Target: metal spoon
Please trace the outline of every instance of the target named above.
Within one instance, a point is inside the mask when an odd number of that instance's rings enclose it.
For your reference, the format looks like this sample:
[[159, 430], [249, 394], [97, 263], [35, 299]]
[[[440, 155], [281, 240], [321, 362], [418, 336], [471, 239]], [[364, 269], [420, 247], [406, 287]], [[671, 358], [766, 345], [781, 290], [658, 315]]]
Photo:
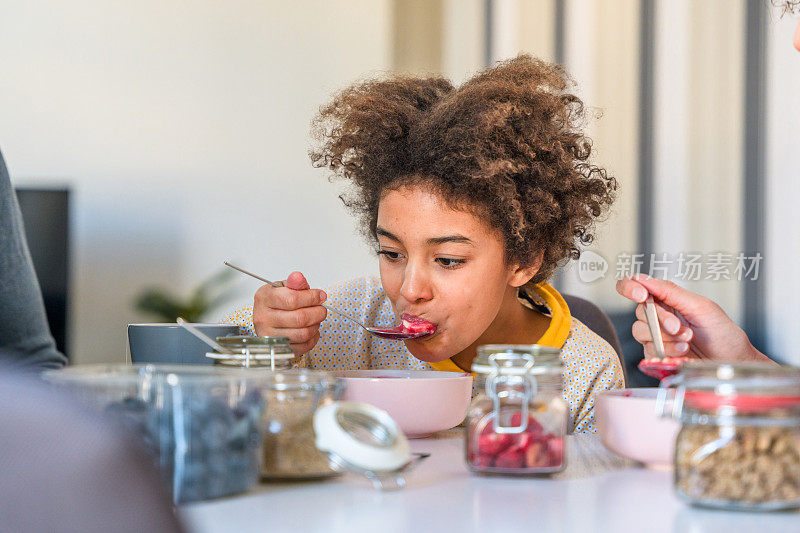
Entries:
[[195, 336], [216, 350], [217, 352], [222, 353], [233, 354], [234, 352], [222, 346], [212, 338], [206, 335], [196, 328], [185, 321], [182, 317], [178, 317], [176, 321], [177, 323]]
[[649, 329], [653, 340], [653, 344], [656, 355], [656, 359], [644, 359], [639, 362], [638, 367], [644, 374], [660, 379], [676, 374], [679, 370], [681, 365], [688, 358], [682, 357], [672, 357], [666, 358], [664, 350], [663, 339], [654, 300], [652, 295], [648, 295], [645, 304], [645, 313]]
[[654, 349], [658, 358], [662, 360], [665, 356], [663, 341], [661, 330], [653, 297], [652, 295], [648, 295], [646, 300], [645, 311], [649, 329], [653, 340]]
[[[321, 304], [324, 308], [337, 314], [346, 319], [355, 323], [368, 332], [379, 337], [395, 340], [403, 340], [420, 338], [433, 334], [428, 332], [412, 332], [402, 329], [402, 326], [398, 328], [379, 328], [366, 326], [358, 320], [339, 310], [333, 307]], [[283, 287], [282, 283], [278, 283], [271, 281], [237, 266], [225, 261], [225, 265], [270, 285], [274, 287]]]

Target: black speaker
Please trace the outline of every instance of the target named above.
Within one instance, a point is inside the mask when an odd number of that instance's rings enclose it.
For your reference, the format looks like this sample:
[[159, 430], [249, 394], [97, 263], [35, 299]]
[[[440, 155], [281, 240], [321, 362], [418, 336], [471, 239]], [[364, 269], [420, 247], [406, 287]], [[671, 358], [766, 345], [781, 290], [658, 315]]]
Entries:
[[49, 326], [59, 351], [69, 356], [66, 350], [69, 294], [68, 271], [69, 231], [69, 189], [15, 188], [22, 215], [28, 245], [42, 292]]

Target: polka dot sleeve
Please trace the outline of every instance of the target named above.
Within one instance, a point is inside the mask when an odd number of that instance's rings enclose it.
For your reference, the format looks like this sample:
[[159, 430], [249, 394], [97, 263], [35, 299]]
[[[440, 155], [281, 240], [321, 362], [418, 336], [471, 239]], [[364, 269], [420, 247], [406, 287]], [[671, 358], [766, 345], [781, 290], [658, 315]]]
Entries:
[[594, 408], [596, 395], [605, 390], [625, 388], [624, 377], [620, 362], [614, 349], [603, 339], [574, 317], [570, 335], [562, 349], [561, 359], [564, 365], [564, 396], [569, 405], [574, 431], [578, 433], [596, 433]]

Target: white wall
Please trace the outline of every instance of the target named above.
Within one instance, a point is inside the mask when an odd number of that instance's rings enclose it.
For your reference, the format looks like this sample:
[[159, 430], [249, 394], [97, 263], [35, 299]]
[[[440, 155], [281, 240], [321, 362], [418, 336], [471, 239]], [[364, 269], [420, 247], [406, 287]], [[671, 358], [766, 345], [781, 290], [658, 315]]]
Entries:
[[[132, 310], [132, 298], [145, 285], [162, 284], [184, 292], [230, 259], [278, 279], [294, 268], [304, 269], [315, 286], [375, 271], [375, 260], [336, 197], [337, 191], [307, 159], [309, 120], [331, 92], [360, 77], [392, 66], [393, 0], [280, 1], [145, 0], [126, 4], [99, 1], [0, 0], [0, 144], [16, 184], [66, 182], [73, 186], [71, 352], [77, 362], [123, 360], [125, 352], [125, 323], [146, 319]], [[658, 249], [696, 251], [739, 250], [741, 192], [727, 185], [740, 180], [741, 106], [743, 54], [743, 1], [713, 0], [697, 3], [659, 1], [656, 125]], [[589, 106], [605, 114], [590, 126], [598, 162], [608, 166], [621, 182], [621, 196], [594, 247], [613, 262], [615, 254], [635, 247], [638, 3], [634, 0], [570, 0], [567, 4], [567, 64]], [[800, 225], [798, 147], [800, 143], [800, 54], [790, 46], [797, 16], [778, 17], [770, 8], [767, 103], [768, 240], [764, 264], [767, 287], [770, 351], [800, 364], [800, 331], [791, 320], [800, 314], [800, 284], [793, 268], [800, 256], [800, 242], [791, 233]], [[552, 55], [554, 4], [552, 0], [497, 0], [493, 49], [499, 59], [525, 49], [548, 59]], [[442, 71], [460, 81], [481, 67], [484, 35], [483, 0], [442, 0]], [[740, 286], [717, 282], [691, 287], [716, 299], [737, 318]], [[592, 285], [566, 284], [610, 309], [624, 304], [609, 279]], [[248, 301], [259, 283], [243, 279], [229, 308]]]
[[[183, 292], [231, 259], [273, 278], [281, 278], [293, 268], [304, 269], [315, 286], [374, 271], [375, 261], [321, 170], [312, 169], [307, 156], [310, 118], [332, 91], [361, 76], [389, 67], [390, 58], [390, 0], [284, 1], [143, 0], [125, 3], [94, 0], [1, 1], [0, 6], [0, 143], [15, 182], [30, 184], [59, 180], [73, 187], [71, 350], [75, 362], [120, 361], [125, 357], [125, 324], [143, 319], [132, 310], [131, 299], [144, 285], [162, 284]], [[242, 280], [237, 303], [246, 303], [259, 283]]]
[[800, 148], [800, 53], [792, 47], [792, 38], [800, 17], [787, 15], [780, 19], [773, 8], [770, 13], [767, 53], [767, 85], [766, 89], [767, 107], [766, 170], [767, 180], [767, 232], [764, 268], [766, 291], [768, 354], [800, 366], [800, 329], [797, 324], [797, 318], [800, 314], [800, 278], [797, 273], [797, 266], [800, 261], [800, 166], [798, 155]]
[[[670, 276], [676, 276], [678, 254], [702, 254], [705, 261], [710, 254], [721, 252], [735, 257], [742, 251], [742, 140], [744, 136], [744, 1], [708, 0], [699, 3], [686, 0], [662, 0], [656, 5], [654, 104], [654, 170], [655, 204], [648, 207], [654, 210], [655, 250], [659, 257], [666, 252], [670, 260]], [[674, 279], [678, 283], [715, 300], [736, 320], [740, 319], [741, 281], [708, 279], [705, 269], [701, 280]]]
[[485, 0], [445, 0], [443, 4], [442, 51], [441, 72], [455, 84], [460, 84], [485, 67], [485, 6]]
[[[593, 234], [595, 238], [588, 250], [599, 254], [607, 261], [608, 269], [603, 277], [589, 282], [582, 279], [575, 261], [563, 269], [559, 287], [562, 291], [589, 299], [607, 310], [627, 309], [631, 305], [615, 291], [616, 262], [621, 253], [631, 254], [636, 248], [637, 231], [636, 220], [638, 181], [637, 168], [638, 158], [639, 66], [638, 62], [639, 2], [635, 0], [568, 0], [565, 4], [564, 58], [566, 67], [577, 83], [577, 94], [583, 99], [587, 113], [587, 134], [592, 140], [591, 162], [604, 168], [618, 180], [617, 197], [607, 216], [597, 224]], [[592, 261], [598, 258], [586, 253], [582, 259]]]

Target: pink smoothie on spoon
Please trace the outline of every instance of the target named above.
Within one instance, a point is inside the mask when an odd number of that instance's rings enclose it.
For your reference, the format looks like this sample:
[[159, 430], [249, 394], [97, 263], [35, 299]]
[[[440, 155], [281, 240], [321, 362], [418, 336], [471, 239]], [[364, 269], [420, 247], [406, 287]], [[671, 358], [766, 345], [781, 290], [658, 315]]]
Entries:
[[394, 340], [399, 340], [419, 338], [431, 335], [436, 331], [436, 325], [419, 317], [408, 315], [403, 315], [401, 325], [393, 328], [370, 328], [371, 332], [381, 337]]

